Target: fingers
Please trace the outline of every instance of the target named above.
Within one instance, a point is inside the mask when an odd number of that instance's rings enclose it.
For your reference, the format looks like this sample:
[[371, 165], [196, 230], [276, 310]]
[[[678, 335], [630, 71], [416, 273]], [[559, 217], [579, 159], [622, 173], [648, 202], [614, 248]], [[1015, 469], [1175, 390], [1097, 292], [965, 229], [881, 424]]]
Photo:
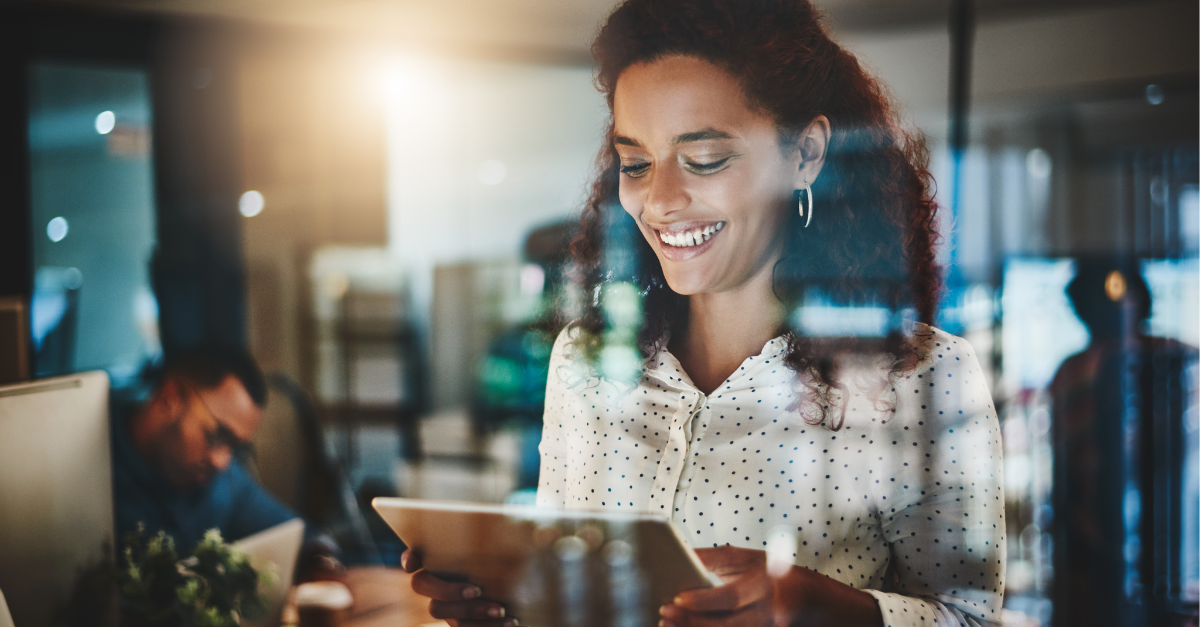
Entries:
[[766, 555], [764, 551], [728, 546], [695, 549], [697, 556], [708, 570], [719, 576], [725, 576], [739, 573], [754, 569], [765, 564]]
[[774, 585], [765, 571], [764, 552], [731, 547], [718, 547], [711, 549], [701, 549], [696, 552], [708, 569], [724, 577], [727, 583], [717, 587], [685, 591], [674, 597], [673, 603], [660, 608], [661, 627], [731, 627], [772, 625], [774, 621], [772, 613]]
[[663, 619], [659, 622], [660, 627], [760, 627], [774, 624], [774, 617], [770, 602], [763, 601], [734, 612], [718, 612], [698, 613], [688, 612], [680, 609], [676, 606], [664, 606], [664, 610], [668, 607], [679, 609], [679, 613], [667, 617], [667, 612], [663, 612]]
[[446, 619], [448, 623], [453, 627], [516, 627], [520, 624], [516, 619], [508, 618], [503, 619], [487, 619], [483, 620], [463, 619]]
[[480, 588], [471, 584], [446, 581], [424, 570], [419, 570], [412, 576], [412, 590], [418, 594], [430, 598], [429, 612], [432, 617], [451, 621], [457, 627], [515, 627], [519, 622], [513, 617], [507, 617], [505, 608], [497, 603], [480, 599], [482, 592]]
[[400, 565], [406, 572], [411, 573], [415, 572], [422, 567], [422, 562], [418, 553], [413, 548], [409, 547], [402, 554], [400, 560]]
[[432, 617], [443, 619], [456, 619], [461, 623], [470, 625], [483, 624], [510, 627], [516, 624], [515, 619], [506, 616], [505, 608], [497, 603], [484, 601], [469, 601], [447, 602], [432, 600], [429, 607], [429, 612]]
[[441, 579], [425, 570], [420, 570], [412, 576], [412, 590], [418, 594], [438, 601], [455, 602], [473, 599], [480, 597], [482, 593], [481, 589], [471, 584], [450, 582]]
[[682, 592], [675, 597], [674, 604], [691, 612], [735, 611], [763, 601], [771, 601], [774, 591], [773, 583], [764, 571], [758, 571], [732, 580], [722, 586], [703, 589], [698, 589]]
[[658, 622], [659, 627], [688, 627], [688, 613], [679, 606], [672, 604], [668, 604], [660, 607], [659, 612], [662, 619]]

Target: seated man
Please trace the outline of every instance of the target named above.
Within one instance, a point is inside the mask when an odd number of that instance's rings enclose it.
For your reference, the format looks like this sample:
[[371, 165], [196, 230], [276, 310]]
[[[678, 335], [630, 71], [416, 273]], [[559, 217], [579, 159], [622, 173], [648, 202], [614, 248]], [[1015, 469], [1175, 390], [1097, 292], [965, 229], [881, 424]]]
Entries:
[[[251, 357], [242, 350], [201, 349], [169, 361], [148, 401], [125, 412], [114, 407], [112, 431], [115, 518], [118, 542], [141, 523], [149, 536], [163, 530], [173, 538], [181, 555], [188, 555], [209, 529], [218, 528], [226, 541], [235, 541], [298, 516], [262, 488], [239, 462], [239, 453], [249, 447], [259, 426], [267, 396], [265, 380]], [[305, 552], [330, 552], [329, 542], [309, 542]]]

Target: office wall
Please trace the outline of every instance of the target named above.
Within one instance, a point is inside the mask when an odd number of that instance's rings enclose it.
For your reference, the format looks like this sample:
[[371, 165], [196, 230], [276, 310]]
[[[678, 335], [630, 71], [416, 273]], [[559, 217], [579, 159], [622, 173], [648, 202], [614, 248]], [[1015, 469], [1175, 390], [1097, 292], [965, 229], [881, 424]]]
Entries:
[[518, 257], [526, 236], [538, 225], [577, 214], [584, 202], [607, 117], [607, 107], [593, 86], [590, 66], [560, 66], [406, 57], [400, 56], [388, 65], [387, 169], [389, 249], [409, 268], [417, 322], [427, 326], [432, 310], [434, 268], [440, 265]]
[[313, 252], [324, 246], [385, 246], [387, 239], [383, 89], [371, 50], [340, 38], [306, 37], [302, 34], [259, 29], [240, 30], [232, 44], [237, 47], [238, 101], [243, 192], [253, 190], [262, 194], [264, 204], [260, 214], [241, 218], [244, 225], [250, 346], [265, 370], [281, 370], [296, 379], [313, 385], [313, 309], [308, 268]]

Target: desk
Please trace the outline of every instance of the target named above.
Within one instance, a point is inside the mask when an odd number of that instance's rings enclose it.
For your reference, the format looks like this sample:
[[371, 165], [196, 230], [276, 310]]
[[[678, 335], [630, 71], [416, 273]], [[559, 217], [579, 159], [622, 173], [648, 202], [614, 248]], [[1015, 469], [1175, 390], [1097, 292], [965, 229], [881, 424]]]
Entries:
[[350, 619], [345, 627], [415, 627], [439, 622], [428, 614], [429, 600], [414, 593], [410, 584], [411, 575], [399, 569], [383, 567], [354, 567], [346, 571], [346, 583], [355, 599]]

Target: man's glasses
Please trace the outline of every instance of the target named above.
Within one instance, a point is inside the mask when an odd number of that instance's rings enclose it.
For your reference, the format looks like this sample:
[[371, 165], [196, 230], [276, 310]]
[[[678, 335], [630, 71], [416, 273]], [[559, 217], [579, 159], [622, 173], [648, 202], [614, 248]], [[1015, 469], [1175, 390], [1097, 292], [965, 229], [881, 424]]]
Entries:
[[198, 402], [206, 414], [212, 427], [205, 427], [205, 434], [206, 444], [210, 451], [222, 448], [228, 448], [237, 459], [245, 459], [251, 456], [253, 452], [253, 444], [240, 438], [219, 419], [211, 410], [203, 398], [192, 386], [185, 383], [183, 385]]

